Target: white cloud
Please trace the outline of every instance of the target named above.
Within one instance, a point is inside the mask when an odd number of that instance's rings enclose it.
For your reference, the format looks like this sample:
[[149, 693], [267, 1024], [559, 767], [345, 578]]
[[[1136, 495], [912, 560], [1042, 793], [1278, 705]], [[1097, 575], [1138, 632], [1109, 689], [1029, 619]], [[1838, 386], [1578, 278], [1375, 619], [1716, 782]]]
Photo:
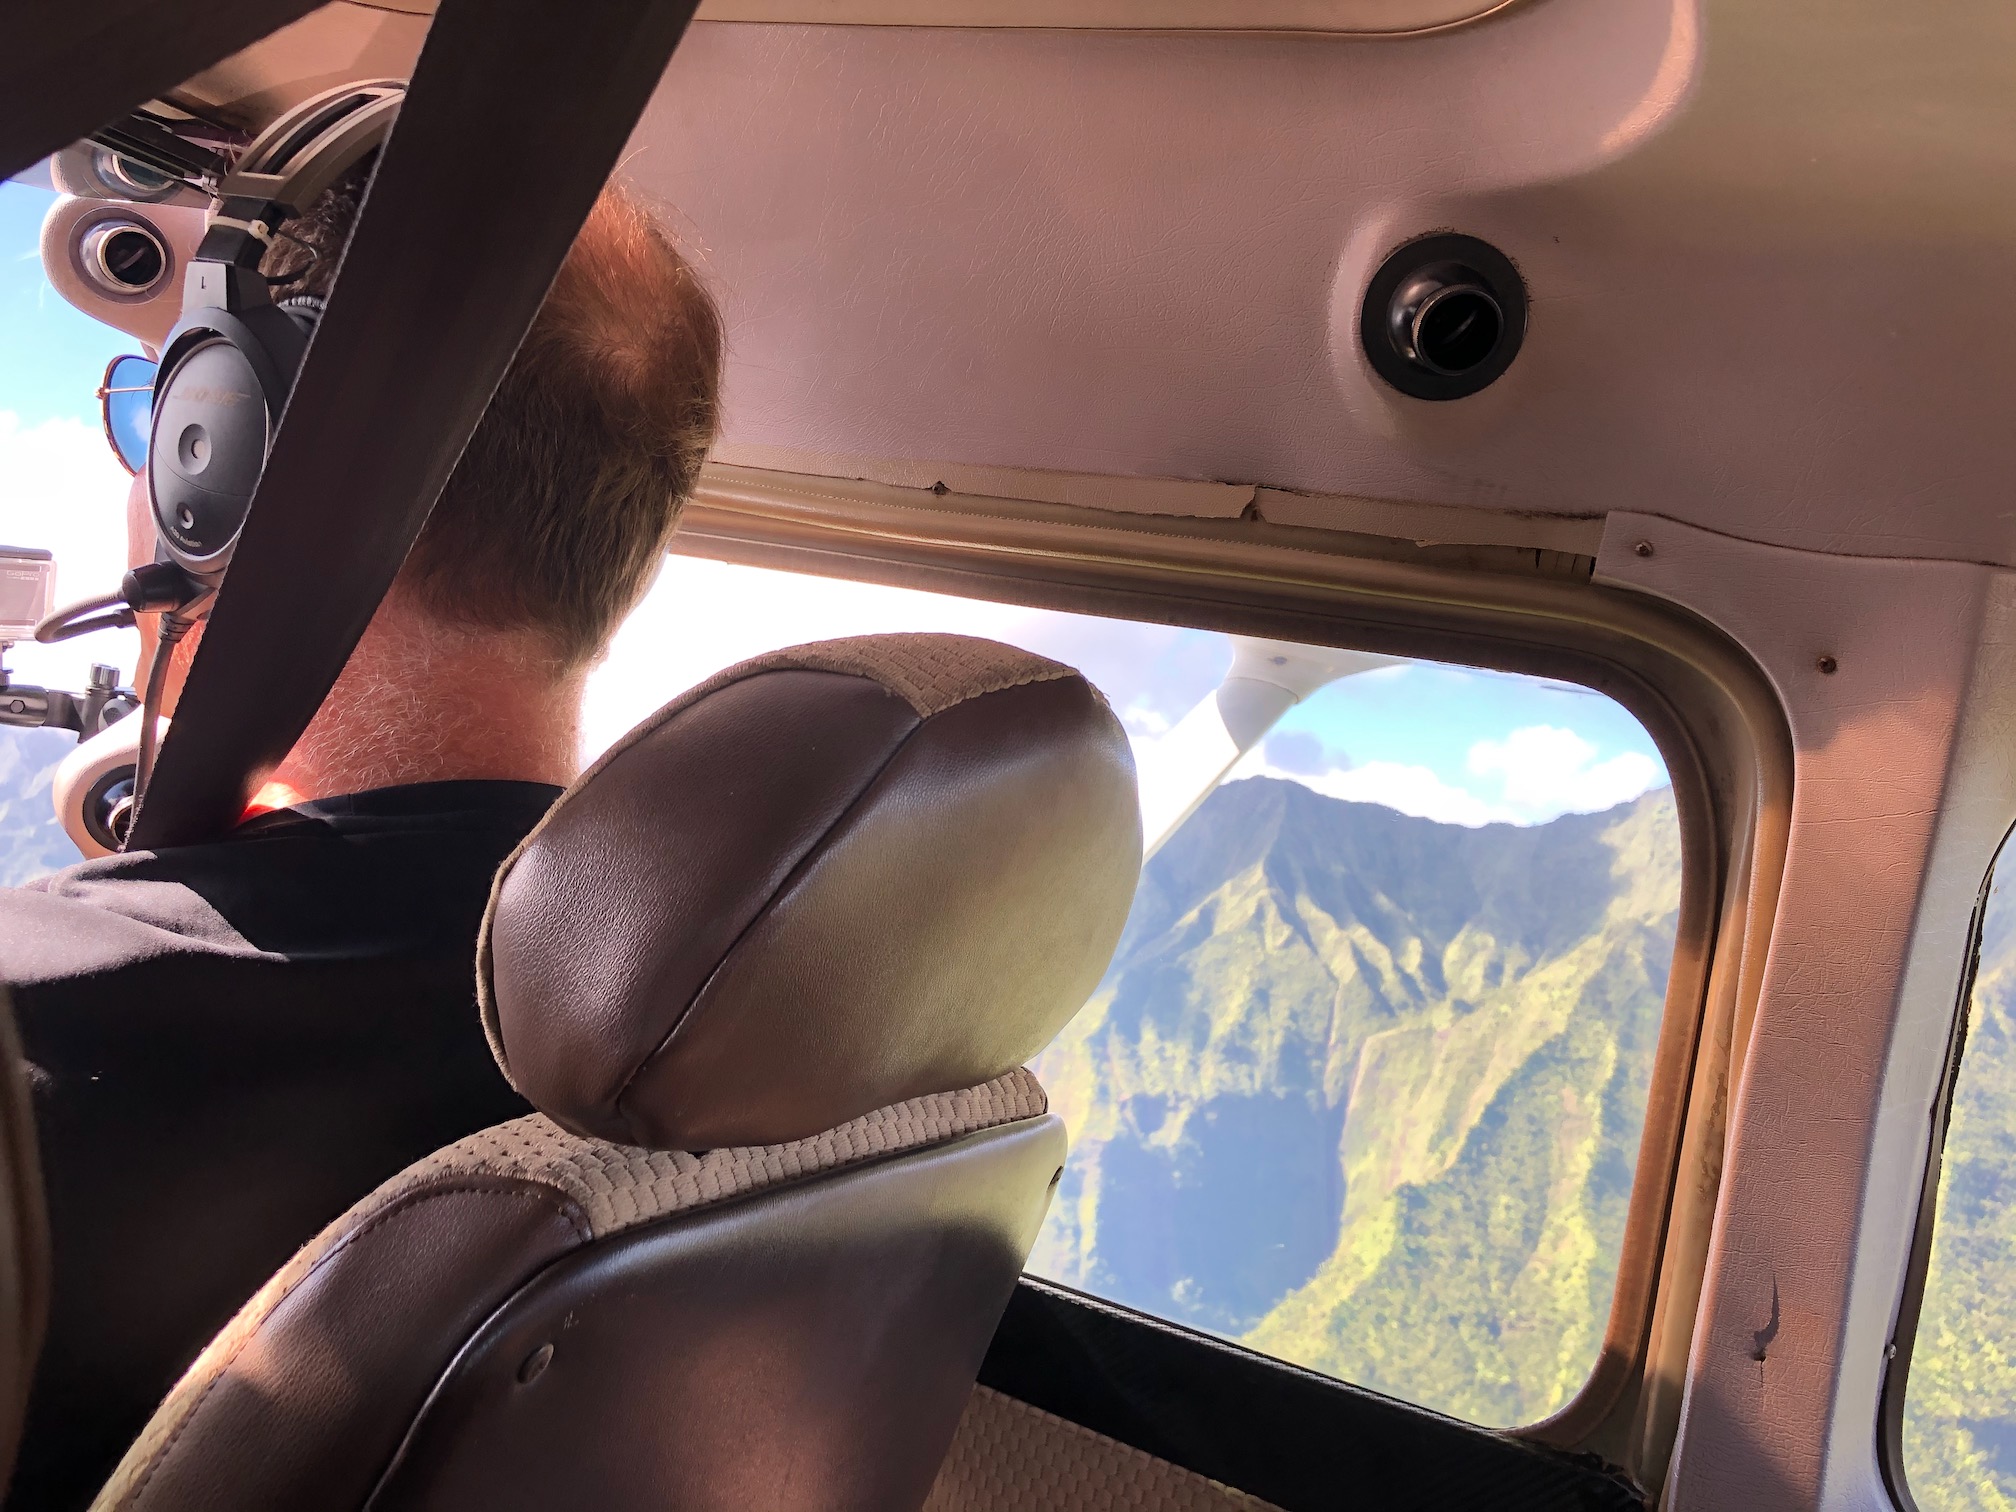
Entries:
[[1525, 823], [1567, 812], [1598, 812], [1635, 798], [1666, 780], [1661, 764], [1641, 752], [1627, 752], [1596, 762], [1597, 747], [1572, 730], [1539, 724], [1515, 730], [1501, 741], [1483, 740], [1472, 746], [1465, 765], [1474, 776], [1497, 781], [1504, 804], [1529, 816]]
[[1347, 801], [1377, 803], [1416, 817], [1473, 828], [1496, 822], [1533, 826], [1569, 812], [1597, 812], [1631, 800], [1667, 781], [1662, 766], [1642, 753], [1628, 752], [1597, 762], [1598, 747], [1573, 731], [1548, 725], [1518, 728], [1501, 740], [1473, 744], [1465, 764], [1473, 783], [1458, 785], [1423, 765], [1383, 760], [1334, 765], [1320, 771], [1292, 770], [1268, 760], [1266, 746], [1254, 749], [1228, 775], [1227, 781], [1259, 776], [1298, 782], [1317, 792]]
[[1435, 664], [1407, 661], [1401, 661], [1378, 666], [1350, 674], [1354, 681], [1365, 681], [1388, 682], [1408, 677], [1425, 666], [1439, 666]]
[[1138, 744], [1158, 739], [1167, 733], [1174, 723], [1165, 713], [1149, 705], [1145, 698], [1137, 698], [1133, 703], [1117, 712], [1131, 740]]
[[1411, 815], [1443, 823], [1474, 827], [1496, 822], [1521, 822], [1502, 806], [1490, 804], [1475, 794], [1446, 782], [1426, 767], [1387, 761], [1369, 761], [1358, 766], [1298, 779], [1317, 791], [1345, 800], [1381, 804]]
[[1256, 750], [1231, 771], [1227, 780], [1259, 776], [1297, 782], [1327, 796], [1347, 801], [1380, 804], [1412, 816], [1474, 828], [1494, 822], [1527, 823], [1533, 822], [1503, 804], [1492, 804], [1475, 793], [1447, 782], [1425, 766], [1376, 760], [1345, 768], [1333, 768], [1316, 774], [1276, 768]]
[[[57, 561], [56, 602], [62, 604], [113, 590], [126, 567], [125, 504], [129, 481], [95, 425], [73, 418], [53, 418], [29, 427], [13, 411], [0, 411], [0, 543], [51, 549]], [[24, 681], [68, 688], [82, 688], [89, 662], [116, 662], [130, 676], [137, 654], [137, 635], [125, 631], [98, 634], [57, 646], [20, 645], [8, 652], [8, 668]]]

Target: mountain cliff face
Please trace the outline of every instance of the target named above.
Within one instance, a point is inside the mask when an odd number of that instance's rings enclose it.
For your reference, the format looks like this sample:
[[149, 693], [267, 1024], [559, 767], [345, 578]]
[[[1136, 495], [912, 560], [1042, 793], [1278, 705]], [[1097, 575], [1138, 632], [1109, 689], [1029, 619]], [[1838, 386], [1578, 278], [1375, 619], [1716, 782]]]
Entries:
[[1395, 1395], [1497, 1426], [1538, 1419], [1565, 1402], [1593, 1366], [1608, 1308], [1674, 935], [1681, 865], [1670, 792], [1536, 827], [1456, 828], [1322, 796], [1296, 783], [1257, 778], [1222, 787], [1149, 865], [1114, 963], [1089, 1005], [1037, 1064], [1075, 1147], [1031, 1270]]

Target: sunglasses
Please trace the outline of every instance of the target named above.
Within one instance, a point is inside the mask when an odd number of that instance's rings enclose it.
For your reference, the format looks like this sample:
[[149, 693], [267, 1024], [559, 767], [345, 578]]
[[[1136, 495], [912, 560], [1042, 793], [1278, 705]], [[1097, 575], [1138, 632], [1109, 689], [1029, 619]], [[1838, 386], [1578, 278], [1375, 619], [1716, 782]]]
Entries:
[[145, 465], [148, 453], [154, 384], [159, 364], [140, 355], [116, 356], [108, 365], [97, 393], [105, 435], [114, 453], [129, 473], [137, 475]]

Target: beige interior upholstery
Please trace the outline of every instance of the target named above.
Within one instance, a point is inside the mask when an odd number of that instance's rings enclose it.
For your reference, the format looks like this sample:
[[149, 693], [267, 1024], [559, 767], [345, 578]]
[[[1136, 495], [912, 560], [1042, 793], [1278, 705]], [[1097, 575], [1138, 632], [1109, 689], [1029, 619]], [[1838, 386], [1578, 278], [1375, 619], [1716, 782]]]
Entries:
[[1130, 903], [1141, 852], [1130, 754], [1118, 720], [1075, 671], [1010, 648], [953, 636], [887, 636], [799, 648], [724, 672], [642, 725], [577, 782], [500, 871], [480, 944], [481, 999], [498, 1060], [541, 1114], [477, 1133], [404, 1171], [321, 1233], [256, 1295], [181, 1380], [98, 1498], [100, 1509], [534, 1509], [902, 1512], [923, 1506], [1062, 1168], [1065, 1133], [1022, 1061], [1079, 1008], [1107, 962]]
[[926, 1512], [1108, 1512], [1273, 1512], [1272, 1505], [985, 1387], [976, 1387], [961, 1419], [956, 1437], [926, 1506]]

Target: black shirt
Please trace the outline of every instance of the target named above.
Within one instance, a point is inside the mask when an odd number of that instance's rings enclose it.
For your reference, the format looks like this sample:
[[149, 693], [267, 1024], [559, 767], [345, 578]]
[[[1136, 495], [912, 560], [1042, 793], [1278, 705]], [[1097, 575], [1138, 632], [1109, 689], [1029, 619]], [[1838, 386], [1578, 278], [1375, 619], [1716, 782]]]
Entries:
[[251, 1294], [320, 1228], [401, 1168], [468, 1133], [531, 1111], [503, 1080], [484, 1039], [474, 998], [474, 947], [493, 872], [559, 793], [543, 784], [454, 782], [391, 788], [262, 815], [216, 843], [89, 861], [0, 896], [0, 976], [9, 986], [30, 1070], [53, 1240], [55, 1294], [8, 1508], [84, 1508], [182, 1371]]

